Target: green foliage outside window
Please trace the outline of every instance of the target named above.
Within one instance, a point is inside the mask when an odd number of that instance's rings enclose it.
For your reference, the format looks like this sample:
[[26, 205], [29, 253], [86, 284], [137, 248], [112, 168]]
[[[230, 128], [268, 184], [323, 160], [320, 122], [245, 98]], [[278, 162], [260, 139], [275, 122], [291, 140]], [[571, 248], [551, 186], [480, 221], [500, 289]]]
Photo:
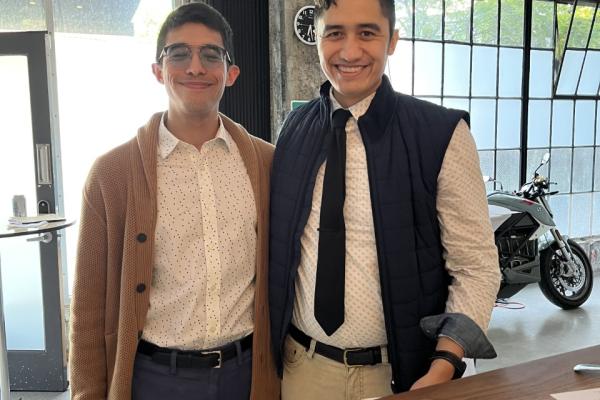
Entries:
[[[413, 38], [429, 40], [442, 40], [442, 7], [445, 3], [445, 15], [444, 40], [471, 43], [471, 26], [474, 43], [485, 44], [497, 44], [509, 46], [523, 46], [524, 2], [529, 0], [474, 0], [474, 9], [471, 11], [471, 0], [415, 0], [414, 18], [415, 24], [413, 33], [413, 0], [396, 0], [397, 25], [401, 38]], [[554, 3], [550, 1], [534, 0], [532, 28], [532, 47], [545, 48], [553, 48]], [[585, 47], [589, 35], [595, 7], [580, 5], [575, 12], [570, 39], [568, 46]], [[557, 14], [560, 36], [565, 41], [573, 7], [567, 4], [557, 4]], [[589, 47], [600, 50], [600, 9], [598, 11]], [[498, 40], [498, 22], [500, 18], [500, 40]]]

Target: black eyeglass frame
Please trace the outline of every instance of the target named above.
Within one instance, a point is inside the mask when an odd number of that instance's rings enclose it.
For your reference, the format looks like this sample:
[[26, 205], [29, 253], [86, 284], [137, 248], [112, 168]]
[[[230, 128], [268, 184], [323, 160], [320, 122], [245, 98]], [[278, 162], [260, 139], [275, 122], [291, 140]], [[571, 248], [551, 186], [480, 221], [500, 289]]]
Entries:
[[189, 49], [192, 55], [194, 49], [199, 49], [208, 48], [217, 50], [225, 55], [224, 62], [229, 65], [233, 65], [231, 58], [227, 50], [220, 46], [212, 44], [208, 44], [199, 46], [191, 46], [187, 43], [183, 43], [177, 42], [179, 43], [173, 43], [169, 45], [164, 46], [158, 58], [158, 62], [161, 63], [165, 56], [167, 56], [168, 49], [175, 47], [185, 47]]

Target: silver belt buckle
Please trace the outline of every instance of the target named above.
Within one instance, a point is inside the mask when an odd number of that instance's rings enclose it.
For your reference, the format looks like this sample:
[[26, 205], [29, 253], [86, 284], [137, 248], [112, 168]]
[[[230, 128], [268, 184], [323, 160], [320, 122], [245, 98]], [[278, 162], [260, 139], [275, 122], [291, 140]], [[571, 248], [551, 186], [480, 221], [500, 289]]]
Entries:
[[217, 369], [222, 367], [222, 352], [221, 350], [218, 350], [214, 351], [206, 351], [202, 352], [202, 355], [206, 355], [217, 354], [218, 356], [218, 364], [211, 368], [217, 368]]
[[366, 365], [361, 364], [357, 364], [349, 365], [347, 356], [349, 352], [357, 350], [358, 349], [345, 349], [343, 353], [343, 357], [344, 365], [349, 368], [362, 367]]

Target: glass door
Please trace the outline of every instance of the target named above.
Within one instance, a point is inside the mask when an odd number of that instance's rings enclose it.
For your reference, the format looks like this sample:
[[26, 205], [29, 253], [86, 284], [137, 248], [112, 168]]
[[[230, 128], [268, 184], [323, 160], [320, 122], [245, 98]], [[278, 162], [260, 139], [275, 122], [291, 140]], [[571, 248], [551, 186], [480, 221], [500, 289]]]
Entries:
[[[16, 195], [25, 195], [28, 215], [37, 215], [38, 211], [62, 213], [57, 208], [57, 184], [60, 168], [54, 163], [47, 55], [48, 37], [46, 32], [20, 32], [16, 33], [0, 33], [0, 217], [0, 223], [6, 224], [8, 217], [12, 215], [12, 198]], [[60, 233], [53, 233], [50, 243], [36, 241], [37, 237], [0, 238], [0, 263], [1, 267], [10, 382], [10, 390], [45, 391], [65, 391], [68, 385], [66, 370], [66, 344], [60, 258], [61, 238]]]

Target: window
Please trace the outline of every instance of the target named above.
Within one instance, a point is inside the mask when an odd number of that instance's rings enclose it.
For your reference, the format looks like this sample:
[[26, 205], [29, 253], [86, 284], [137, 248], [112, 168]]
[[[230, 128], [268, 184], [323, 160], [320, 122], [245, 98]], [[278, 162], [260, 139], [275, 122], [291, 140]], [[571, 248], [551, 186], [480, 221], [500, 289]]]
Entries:
[[[598, 99], [553, 96], [553, 70], [555, 39], [559, 49], [567, 49], [563, 69], [564, 78], [559, 81], [561, 90], [570, 90], [578, 95], [598, 95], [600, 72], [600, 10], [594, 4], [582, 2], [576, 7], [544, 0], [396, 0], [397, 27], [400, 32], [400, 42], [389, 62], [390, 79], [396, 90], [446, 106], [470, 111], [471, 129], [478, 148], [482, 174], [495, 176], [509, 190], [516, 189], [538, 165], [545, 152], [551, 151], [551, 162], [540, 171], [556, 182], [561, 193], [551, 199], [560, 230], [573, 236], [587, 236], [600, 233], [600, 223], [591, 221], [600, 220], [600, 128]], [[573, 13], [574, 27], [567, 44], [565, 23]], [[531, 7], [531, 21], [526, 21], [527, 7]], [[526, 33], [531, 33], [531, 45], [525, 42]], [[560, 28], [556, 37], [554, 31], [555, 21]], [[529, 67], [529, 74], [524, 76], [526, 61]]]
[[[56, 52], [64, 199], [65, 208], [72, 217], [78, 218], [83, 185], [92, 164], [97, 157], [114, 147], [134, 137], [139, 127], [146, 123], [152, 113], [166, 109], [167, 97], [162, 86], [154, 78], [151, 71], [156, 49], [156, 39], [160, 25], [173, 6], [171, 0], [115, 0], [103, 2], [81, 2], [81, 6], [66, 0], [55, 4]], [[77, 228], [72, 228], [66, 236], [70, 288], [72, 282], [77, 244]]]

